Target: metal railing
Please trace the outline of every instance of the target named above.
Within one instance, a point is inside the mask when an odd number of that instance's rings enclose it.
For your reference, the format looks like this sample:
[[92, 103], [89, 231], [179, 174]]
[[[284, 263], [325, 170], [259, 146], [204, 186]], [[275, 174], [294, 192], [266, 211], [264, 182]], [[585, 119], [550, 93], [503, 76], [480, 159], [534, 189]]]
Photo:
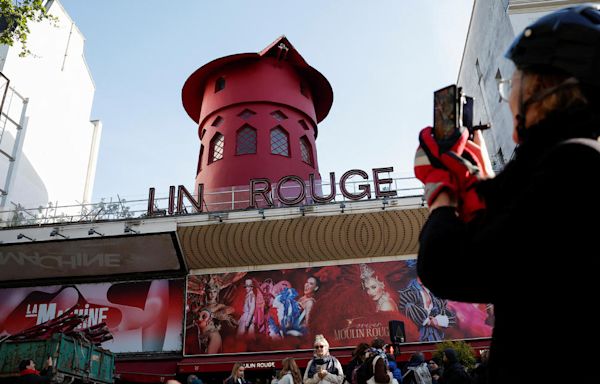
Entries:
[[[127, 199], [117, 196], [116, 198], [102, 199], [98, 203], [84, 204], [61, 205], [53, 203], [35, 208], [26, 208], [18, 205], [9, 210], [0, 211], [0, 227], [9, 227], [32, 226], [67, 223], [86, 223], [103, 221], [126, 220], [148, 218], [148, 199]], [[205, 191], [204, 195], [203, 208], [203, 213], [227, 212], [248, 210], [249, 206], [250, 189], [246, 186], [242, 187], [238, 186], [214, 191]], [[388, 199], [398, 199], [423, 196], [423, 186], [416, 178], [411, 177], [392, 178], [392, 183], [380, 189], [396, 191], [397, 195]], [[154, 209], [155, 213], [152, 217], [166, 215], [170, 198], [167, 194], [154, 196]], [[362, 180], [354, 181], [348, 180], [345, 184], [347, 190], [352, 193], [360, 192], [359, 186], [368, 184], [371, 189], [371, 200], [375, 198], [373, 180]], [[309, 193], [308, 183], [306, 183], [306, 198], [295, 206], [302, 206], [321, 205], [314, 202]], [[339, 186], [336, 182], [336, 194], [331, 203], [339, 203], [349, 201], [346, 197], [341, 194]], [[275, 207], [283, 207], [287, 205], [278, 200], [274, 191], [277, 186], [273, 185], [270, 196]], [[181, 214], [192, 214], [196, 213], [191, 202], [188, 202]], [[321, 183], [322, 195], [328, 195], [331, 190], [328, 183]], [[298, 185], [289, 186], [285, 185], [280, 189], [301, 189]], [[259, 208], [264, 206], [264, 201], [258, 200]]]

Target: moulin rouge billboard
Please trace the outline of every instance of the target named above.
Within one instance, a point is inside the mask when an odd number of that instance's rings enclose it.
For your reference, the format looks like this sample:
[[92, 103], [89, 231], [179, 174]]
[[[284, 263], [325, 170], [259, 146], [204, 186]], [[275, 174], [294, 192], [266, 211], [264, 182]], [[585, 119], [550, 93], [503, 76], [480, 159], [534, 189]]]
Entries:
[[306, 349], [311, 349], [314, 335], [323, 333], [332, 347], [355, 346], [361, 342], [369, 342], [378, 337], [389, 341], [389, 320], [404, 321], [406, 342], [426, 342], [447, 339], [466, 339], [490, 337], [492, 332], [492, 316], [491, 307], [481, 304], [458, 303], [439, 299], [422, 286], [416, 275], [415, 260], [392, 261], [265, 271], [260, 271], [188, 276], [184, 354], [191, 355]]
[[80, 327], [85, 328], [105, 322], [114, 338], [101, 345], [115, 353], [181, 351], [181, 336], [183, 320], [183, 280], [154, 280], [152, 281], [103, 283], [99, 284], [79, 284], [20, 288], [0, 289], [0, 335], [10, 335], [59, 316], [76, 305], [75, 313], [89, 316]]

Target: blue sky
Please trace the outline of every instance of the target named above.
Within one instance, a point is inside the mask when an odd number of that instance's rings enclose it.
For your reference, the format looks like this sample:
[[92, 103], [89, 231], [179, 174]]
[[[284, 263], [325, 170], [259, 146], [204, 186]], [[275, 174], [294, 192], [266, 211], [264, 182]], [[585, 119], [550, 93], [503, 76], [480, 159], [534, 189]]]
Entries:
[[171, 2], [150, 0], [106, 0], [100, 1], [60, 0], [86, 38], [85, 55], [96, 86], [96, 91], [91, 119], [102, 119], [103, 128], [93, 200], [119, 196], [128, 200], [147, 198], [148, 187], [155, 186], [159, 195], [166, 195], [169, 185], [183, 184], [192, 191], [200, 142], [197, 135], [197, 126], [186, 114], [181, 103], [181, 89], [188, 76], [201, 66], [219, 57], [239, 53], [260, 51], [281, 35], [285, 35], [305, 59], [328, 79], [334, 91], [334, 102], [328, 117], [320, 123], [317, 147], [320, 173], [325, 176], [333, 170], [339, 178], [343, 172], [355, 168], [369, 172], [372, 167], [394, 166], [396, 176], [411, 175], [418, 130], [432, 122], [432, 92], [456, 81], [472, 8], [473, 0], [412, 0], [342, 1], [308, 0], [300, 1], [184, 0]]

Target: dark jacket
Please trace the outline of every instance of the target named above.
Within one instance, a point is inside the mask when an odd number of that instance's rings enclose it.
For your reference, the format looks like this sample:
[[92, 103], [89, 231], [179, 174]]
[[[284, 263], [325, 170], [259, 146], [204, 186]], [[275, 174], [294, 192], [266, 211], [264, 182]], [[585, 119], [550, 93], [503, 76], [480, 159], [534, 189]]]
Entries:
[[444, 370], [443, 375], [438, 382], [441, 384], [470, 384], [471, 380], [469, 375], [465, 369], [465, 367], [460, 363], [454, 350], [450, 348], [444, 350], [444, 353], [447, 358], [447, 361], [444, 365]]
[[[597, 239], [599, 235], [600, 205], [600, 146], [595, 140], [564, 142], [573, 137], [597, 138], [600, 119], [589, 110], [576, 110], [551, 116], [528, 130], [528, 135], [517, 150], [515, 157], [495, 179], [479, 183], [478, 190], [487, 204], [487, 213], [467, 225], [457, 218], [453, 208], [445, 207], [432, 211], [421, 232], [418, 260], [418, 273], [424, 283], [435, 295], [451, 300], [494, 304], [495, 322], [489, 365], [490, 383], [529, 383], [539, 381], [538, 373], [528, 365], [515, 363], [515, 353], [529, 345], [539, 351], [576, 350], [583, 356], [593, 356], [600, 339], [599, 331], [580, 333], [586, 322], [586, 308], [597, 299], [597, 272], [600, 268]], [[591, 382], [592, 370], [568, 370], [556, 372], [566, 382]]]
[[[224, 382], [224, 384], [237, 384], [240, 382], [236, 379], [235, 379], [231, 376], [229, 376]], [[242, 383], [249, 383], [244, 377], [242, 380]]]
[[17, 382], [20, 384], [49, 384], [52, 378], [52, 370], [49, 368], [47, 368], [42, 370], [39, 374], [30, 373], [25, 375], [22, 371]]

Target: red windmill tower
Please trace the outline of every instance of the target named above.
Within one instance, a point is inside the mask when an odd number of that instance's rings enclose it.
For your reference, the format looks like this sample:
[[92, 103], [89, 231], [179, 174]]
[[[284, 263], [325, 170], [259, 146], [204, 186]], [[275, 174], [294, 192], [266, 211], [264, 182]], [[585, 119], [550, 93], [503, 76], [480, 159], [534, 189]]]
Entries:
[[248, 207], [248, 186], [251, 179], [266, 178], [275, 183], [284, 176], [295, 175], [304, 180], [309, 180], [310, 173], [320, 181], [315, 141], [318, 133], [317, 124], [327, 116], [333, 101], [332, 87], [324, 76], [308, 64], [283, 35], [259, 53], [244, 53], [219, 58], [199, 68], [187, 80], [182, 90], [182, 101], [187, 114], [197, 123], [201, 146], [197, 168], [196, 185], [204, 184], [204, 201], [214, 210], [222, 210]]

